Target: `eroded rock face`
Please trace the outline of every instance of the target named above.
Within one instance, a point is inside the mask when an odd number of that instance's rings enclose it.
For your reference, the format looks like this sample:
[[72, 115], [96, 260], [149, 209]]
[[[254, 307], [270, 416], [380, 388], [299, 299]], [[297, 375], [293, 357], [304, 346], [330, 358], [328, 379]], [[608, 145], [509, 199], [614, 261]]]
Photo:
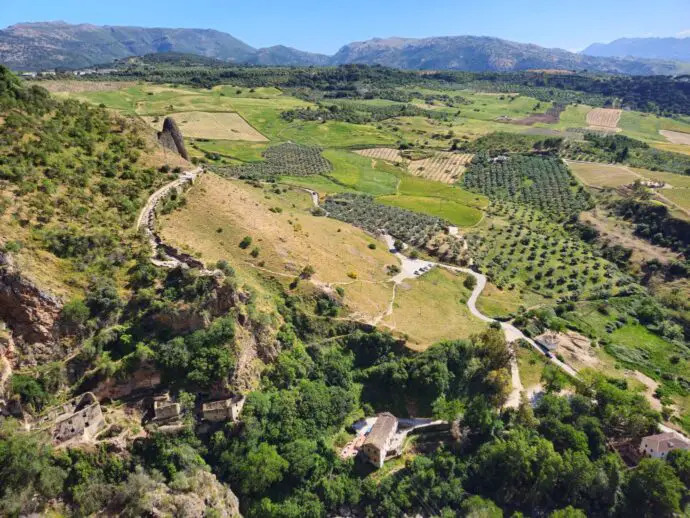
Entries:
[[[3, 327], [6, 325], [0, 321], [0, 407], [2, 407], [2, 400], [8, 395], [9, 389], [9, 384], [12, 373], [12, 362], [15, 352], [15, 348], [11, 333]], [[2, 413], [0, 409], [0, 414]]]
[[162, 131], [158, 133], [158, 139], [160, 144], [168, 149], [177, 153], [186, 160], [189, 160], [189, 156], [185, 147], [183, 136], [176, 123], [170, 116], [165, 118]]
[[4, 321], [11, 331], [22, 361], [26, 363], [36, 363], [40, 361], [50, 361], [62, 358], [65, 352], [59, 345], [59, 319], [64, 302], [59, 298], [37, 287], [33, 283], [22, 277], [9, 255], [0, 253], [0, 320]]

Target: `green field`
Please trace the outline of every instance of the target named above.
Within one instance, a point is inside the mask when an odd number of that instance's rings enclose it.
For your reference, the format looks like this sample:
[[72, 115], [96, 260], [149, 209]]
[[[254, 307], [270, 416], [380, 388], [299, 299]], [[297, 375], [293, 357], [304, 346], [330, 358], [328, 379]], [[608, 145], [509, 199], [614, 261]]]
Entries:
[[681, 119], [677, 120], [661, 117], [655, 115], [631, 111], [623, 111], [619, 124], [623, 131], [623, 135], [652, 143], [658, 142], [663, 143], [667, 142], [666, 138], [659, 133], [659, 130], [669, 130], [685, 132], [690, 132], [690, 123]]
[[387, 205], [394, 206], [439, 217], [446, 220], [452, 224], [459, 227], [470, 227], [475, 225], [482, 219], [482, 212], [478, 209], [441, 198], [435, 198], [416, 196], [396, 195], [398, 196], [383, 196], [376, 199], [380, 202]]
[[344, 192], [351, 192], [353, 189], [337, 183], [325, 176], [318, 175], [320, 176], [282, 176], [279, 180], [283, 183], [294, 186], [306, 188], [316, 191], [322, 196]]
[[381, 161], [376, 163], [376, 168], [372, 167], [372, 160], [347, 151], [333, 149], [324, 151], [324, 157], [332, 163], [334, 169], [329, 175], [339, 183], [355, 190], [376, 196], [395, 193], [398, 180], [396, 176], [390, 172], [391, 166]]

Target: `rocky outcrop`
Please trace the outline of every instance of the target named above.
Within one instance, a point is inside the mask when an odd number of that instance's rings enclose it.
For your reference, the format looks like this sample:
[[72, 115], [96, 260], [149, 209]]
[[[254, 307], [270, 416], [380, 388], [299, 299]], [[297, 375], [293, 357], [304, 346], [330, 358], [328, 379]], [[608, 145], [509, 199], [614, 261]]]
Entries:
[[[3, 402], [9, 392], [9, 383], [12, 373], [12, 362], [15, 352], [14, 344], [11, 333], [5, 328], [4, 322], [0, 322], [0, 408], [3, 406]], [[2, 413], [0, 409], [0, 415]]]
[[158, 133], [158, 139], [160, 144], [166, 148], [178, 154], [186, 160], [189, 160], [189, 156], [185, 146], [183, 136], [176, 123], [173, 118], [167, 116], [164, 122], [162, 131]]
[[144, 361], [140, 364], [138, 369], [128, 375], [126, 380], [119, 380], [111, 377], [103, 379], [96, 383], [92, 391], [99, 401], [109, 400], [130, 399], [135, 399], [149, 394], [157, 390], [161, 383], [161, 374], [153, 363], [148, 361]]
[[[135, 494], [126, 494], [127, 498], [131, 503], [133, 497], [137, 499], [136, 504], [137, 515], [154, 517], [173, 516], [187, 518], [203, 518], [209, 516], [216, 516], [220, 518], [231, 518], [240, 517], [239, 501], [230, 488], [218, 481], [215, 475], [202, 469], [198, 469], [193, 472], [184, 472], [183, 484], [167, 485], [154, 479], [144, 472], [140, 470], [130, 475], [131, 486], [139, 489]], [[116, 498], [111, 504], [111, 508], [105, 514], [109, 516], [120, 515], [124, 502], [119, 502], [120, 498]]]
[[249, 294], [238, 288], [231, 282], [227, 281], [222, 273], [219, 271], [211, 276], [212, 282], [208, 296], [202, 304], [193, 306], [185, 304], [170, 308], [154, 314], [152, 318], [156, 321], [158, 325], [168, 329], [176, 334], [182, 333], [186, 334], [207, 327], [213, 319], [225, 315], [231, 310], [249, 301]]
[[32, 364], [42, 361], [50, 361], [62, 358], [65, 353], [59, 345], [59, 318], [64, 303], [61, 299], [39, 288], [34, 284], [22, 276], [9, 255], [0, 253], [0, 320], [5, 322], [12, 333], [22, 362]]

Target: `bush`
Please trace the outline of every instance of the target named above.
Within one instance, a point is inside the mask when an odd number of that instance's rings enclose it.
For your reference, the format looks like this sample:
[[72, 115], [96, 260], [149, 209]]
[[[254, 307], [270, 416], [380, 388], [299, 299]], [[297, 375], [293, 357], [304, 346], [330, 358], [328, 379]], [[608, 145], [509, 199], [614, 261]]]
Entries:
[[471, 275], [469, 275], [464, 279], [463, 284], [467, 289], [472, 290], [476, 287], [477, 283], [477, 281], [475, 277]]
[[240, 249], [246, 249], [251, 245], [253, 240], [251, 236], [245, 236], [239, 244]]

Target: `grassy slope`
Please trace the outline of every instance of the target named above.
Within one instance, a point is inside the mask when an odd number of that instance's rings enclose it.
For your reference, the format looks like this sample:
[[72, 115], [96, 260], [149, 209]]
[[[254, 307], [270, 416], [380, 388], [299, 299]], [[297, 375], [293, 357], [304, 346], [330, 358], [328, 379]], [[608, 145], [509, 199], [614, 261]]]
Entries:
[[377, 162], [375, 167], [371, 159], [347, 151], [337, 150], [328, 150], [324, 152], [324, 157], [332, 163], [334, 169], [329, 175], [341, 184], [361, 192], [375, 196], [395, 193], [398, 180], [395, 175], [385, 169], [389, 166], [382, 162]]
[[471, 315], [466, 304], [470, 292], [463, 284], [465, 275], [457, 275], [441, 269], [434, 269], [418, 279], [410, 280], [398, 287], [393, 313], [382, 321], [397, 332], [409, 335], [408, 347], [421, 351], [439, 340], [466, 338], [485, 329], [486, 324]]

